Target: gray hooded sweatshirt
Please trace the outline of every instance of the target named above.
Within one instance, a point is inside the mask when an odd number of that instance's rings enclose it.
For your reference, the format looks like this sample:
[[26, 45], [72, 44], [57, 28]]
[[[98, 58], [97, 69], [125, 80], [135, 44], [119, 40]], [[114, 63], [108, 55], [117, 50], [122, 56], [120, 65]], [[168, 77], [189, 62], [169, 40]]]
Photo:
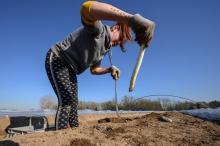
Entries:
[[55, 52], [59, 56], [73, 69], [76, 74], [80, 74], [85, 71], [85, 70], [91, 66], [96, 65], [100, 65], [101, 61], [108, 51], [109, 51], [110, 47], [110, 27], [106, 25], [102, 24], [101, 20], [96, 22], [94, 26], [90, 26], [82, 22], [83, 26], [79, 28], [62, 41], [56, 44], [51, 48], [53, 52]]

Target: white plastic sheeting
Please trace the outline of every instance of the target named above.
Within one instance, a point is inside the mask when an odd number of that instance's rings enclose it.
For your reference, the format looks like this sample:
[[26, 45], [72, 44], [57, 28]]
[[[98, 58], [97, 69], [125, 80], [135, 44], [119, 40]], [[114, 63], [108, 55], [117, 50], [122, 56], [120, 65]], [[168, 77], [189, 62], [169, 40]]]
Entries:
[[183, 113], [194, 116], [198, 117], [212, 121], [220, 121], [220, 106], [219, 108], [213, 109], [208, 108], [206, 109], [198, 109], [190, 110], [186, 110], [180, 111]]
[[[48, 109], [44, 110], [35, 110], [31, 109], [33, 110], [0, 110], [0, 117], [9, 116], [9, 117], [16, 116], [37, 116], [35, 115], [41, 116], [54, 115], [56, 114], [56, 110], [52, 110]], [[185, 110], [179, 112], [181, 112], [190, 115], [198, 117], [209, 120], [214, 121], [220, 121], [220, 106], [219, 108], [214, 109], [206, 108], [208, 109], [203, 109]], [[84, 109], [86, 110], [79, 110], [79, 114], [106, 114], [115, 113], [115, 111], [106, 110], [104, 111], [96, 111], [88, 109]], [[119, 113], [131, 113], [136, 112], [138, 111], [119, 111]], [[141, 111], [144, 112], [157, 112], [155, 111]], [[139, 110], [138, 112], [140, 112]]]

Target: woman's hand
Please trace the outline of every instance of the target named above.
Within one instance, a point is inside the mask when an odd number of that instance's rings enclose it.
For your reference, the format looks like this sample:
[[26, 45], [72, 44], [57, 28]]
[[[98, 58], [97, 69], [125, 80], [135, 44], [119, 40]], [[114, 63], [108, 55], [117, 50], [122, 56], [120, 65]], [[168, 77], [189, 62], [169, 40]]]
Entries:
[[135, 14], [129, 21], [129, 24], [131, 27], [136, 36], [135, 41], [137, 41], [137, 43], [141, 46], [143, 44], [145, 44], [145, 47], [149, 47], [148, 46], [153, 36], [155, 27], [155, 23], [152, 21], [143, 17], [139, 14]]
[[120, 77], [120, 71], [116, 66], [112, 66], [111, 69], [111, 75], [114, 80], [118, 80]]

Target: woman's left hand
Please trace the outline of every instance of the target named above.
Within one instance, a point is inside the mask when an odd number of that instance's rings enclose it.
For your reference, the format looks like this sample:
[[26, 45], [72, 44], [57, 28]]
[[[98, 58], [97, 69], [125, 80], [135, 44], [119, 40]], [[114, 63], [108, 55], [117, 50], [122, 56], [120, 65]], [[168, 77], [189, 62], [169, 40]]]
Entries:
[[114, 80], [118, 80], [120, 77], [120, 71], [116, 66], [112, 66], [111, 69], [111, 75]]

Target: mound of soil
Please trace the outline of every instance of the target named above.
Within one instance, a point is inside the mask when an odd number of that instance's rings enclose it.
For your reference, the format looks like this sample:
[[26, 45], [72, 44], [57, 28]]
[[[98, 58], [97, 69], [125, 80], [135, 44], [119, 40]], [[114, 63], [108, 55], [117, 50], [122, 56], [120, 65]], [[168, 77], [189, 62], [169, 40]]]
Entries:
[[[123, 146], [143, 146], [147, 145], [151, 146], [160, 145], [166, 146], [177, 145], [199, 145], [220, 146], [220, 126], [214, 123], [197, 118], [187, 115], [176, 112], [167, 112], [165, 113], [152, 113], [141, 116], [115, 117], [110, 117], [99, 119], [92, 121], [93, 124], [84, 125], [78, 128], [69, 129], [57, 131], [51, 131], [47, 132], [16, 136], [11, 139], [3, 139], [0, 142], [0, 146], [4, 144], [8, 145], [13, 144], [11, 145], [28, 146], [28, 145], [35, 146], [79, 146], [87, 146], [106, 145], [110, 146], [114, 145]], [[161, 120], [162, 115], [163, 116], [172, 120], [172, 122]]]

